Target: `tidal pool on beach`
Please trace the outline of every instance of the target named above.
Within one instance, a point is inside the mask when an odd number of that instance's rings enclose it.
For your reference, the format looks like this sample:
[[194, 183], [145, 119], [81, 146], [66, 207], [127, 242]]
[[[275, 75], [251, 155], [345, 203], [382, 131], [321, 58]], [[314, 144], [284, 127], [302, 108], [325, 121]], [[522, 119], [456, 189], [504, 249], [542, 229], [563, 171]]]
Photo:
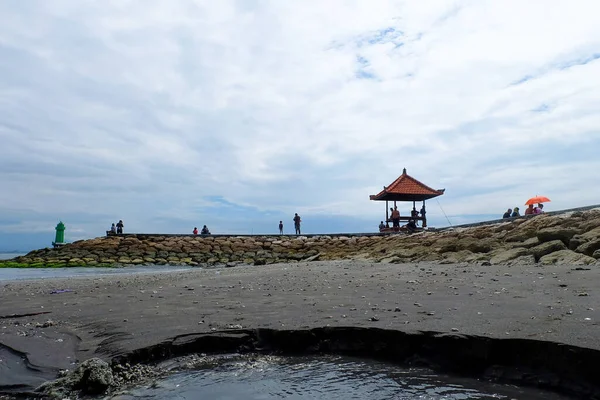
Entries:
[[503, 400], [523, 399], [532, 400], [566, 400], [568, 397], [536, 389], [484, 382], [472, 379], [439, 374], [427, 369], [402, 367], [389, 363], [338, 356], [310, 357], [260, 357], [244, 360], [223, 358], [222, 362], [192, 370], [176, 373], [145, 387], [140, 387], [112, 397], [113, 400], [157, 399], [208, 399], [223, 400], [246, 399], [251, 400], [284, 399], [357, 399], [382, 400], [387, 399], [418, 400]]

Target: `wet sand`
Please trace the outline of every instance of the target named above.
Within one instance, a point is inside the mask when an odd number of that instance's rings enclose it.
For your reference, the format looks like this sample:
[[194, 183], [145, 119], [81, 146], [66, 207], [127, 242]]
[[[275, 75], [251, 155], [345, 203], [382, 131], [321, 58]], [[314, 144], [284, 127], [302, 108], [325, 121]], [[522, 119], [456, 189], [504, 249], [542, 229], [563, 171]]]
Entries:
[[[378, 327], [406, 332], [431, 331], [502, 338], [522, 338], [557, 342], [600, 350], [600, 316], [597, 309], [600, 302], [600, 269], [576, 266], [483, 266], [452, 264], [377, 264], [353, 261], [329, 261], [186, 271], [166, 273], [0, 282], [0, 343], [28, 355], [30, 362], [53, 371], [59, 368], [71, 368], [73, 363], [92, 357], [108, 359], [185, 334], [237, 329], [268, 328], [292, 329], [331, 326]], [[46, 313], [23, 317], [11, 317], [11, 315]]]

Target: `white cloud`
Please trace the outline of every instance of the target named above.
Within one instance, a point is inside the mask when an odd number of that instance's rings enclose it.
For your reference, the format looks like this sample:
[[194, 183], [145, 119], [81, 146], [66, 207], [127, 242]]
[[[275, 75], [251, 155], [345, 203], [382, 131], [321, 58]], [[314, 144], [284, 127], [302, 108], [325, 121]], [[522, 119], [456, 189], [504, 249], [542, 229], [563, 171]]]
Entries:
[[[155, 230], [157, 218], [179, 218], [169, 230], [201, 214], [210, 203], [206, 196], [220, 196], [251, 211], [274, 210], [286, 215], [300, 209], [305, 214], [378, 219], [384, 207], [367, 199], [398, 176], [403, 168], [432, 187], [446, 187], [448, 193], [439, 200], [448, 214], [497, 214], [535, 194], [548, 194], [555, 207], [569, 207], [599, 202], [590, 188], [597, 179], [594, 149], [600, 144], [600, 25], [597, 20], [600, 5], [593, 1], [439, 1], [330, 1], [326, 2], [224, 1], [215, 2], [109, 1], [101, 3], [60, 1], [0, 2], [0, 161], [0, 213], [33, 212], [51, 219], [62, 213], [128, 219], [139, 230]], [[82, 218], [89, 233], [105, 222]], [[221, 230], [233, 229], [234, 222], [218, 217]], [[446, 221], [433, 202], [429, 216]]]

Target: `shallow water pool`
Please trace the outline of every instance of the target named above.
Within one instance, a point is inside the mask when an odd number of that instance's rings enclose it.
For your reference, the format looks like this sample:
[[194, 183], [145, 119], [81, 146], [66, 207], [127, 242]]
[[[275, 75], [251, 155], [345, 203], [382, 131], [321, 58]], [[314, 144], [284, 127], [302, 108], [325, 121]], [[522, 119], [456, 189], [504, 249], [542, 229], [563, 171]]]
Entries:
[[111, 398], [115, 400], [162, 399], [268, 400], [273, 399], [341, 399], [386, 400], [391, 399], [418, 400], [464, 400], [468, 399], [489, 400], [495, 399], [564, 400], [568, 398], [539, 390], [484, 382], [473, 379], [459, 378], [435, 373], [426, 369], [404, 368], [388, 363], [344, 357], [330, 356], [326, 357], [261, 357], [251, 360], [226, 360], [210, 367], [178, 373], [145, 387], [138, 388]]

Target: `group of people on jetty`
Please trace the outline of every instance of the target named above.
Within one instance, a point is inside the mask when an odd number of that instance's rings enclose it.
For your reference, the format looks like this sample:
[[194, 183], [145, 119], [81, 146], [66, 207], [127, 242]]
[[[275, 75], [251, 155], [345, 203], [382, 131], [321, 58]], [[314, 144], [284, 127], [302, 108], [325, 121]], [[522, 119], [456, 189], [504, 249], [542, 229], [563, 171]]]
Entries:
[[[107, 235], [112, 235], [123, 234], [124, 223], [121, 219], [117, 224], [113, 223], [109, 231], [107, 231]], [[294, 224], [296, 236], [301, 234], [301, 217], [296, 212], [292, 220]], [[207, 226], [208, 225], [203, 225], [202, 229], [199, 231], [197, 227], [194, 227], [192, 234], [195, 235], [210, 235], [211, 233]], [[278, 227], [280, 236], [284, 234], [284, 224], [280, 219]]]
[[[294, 224], [295, 230], [295, 234], [300, 236], [301, 232], [301, 218], [296, 212], [292, 220]], [[284, 234], [284, 226], [283, 221], [280, 220], [278, 226], [279, 230], [279, 234], [282, 235]]]
[[[207, 227], [207, 225], [203, 225], [203, 227], [201, 231], [200, 232], [201, 235], [210, 235], [211, 233]], [[197, 228], [198, 227], [194, 227], [192, 234], [197, 235], [199, 232]]]
[[[415, 232], [418, 228], [418, 220], [425, 220], [426, 211], [424, 206], [418, 211], [413, 207], [411, 214], [407, 222], [404, 226], [400, 227], [401, 216], [399, 211], [396, 206], [390, 209], [390, 218], [384, 224], [384, 221], [380, 221], [379, 228], [380, 232], [396, 231], [405, 230], [411, 233]], [[389, 221], [393, 222], [392, 223], [392, 227], [389, 226]]]
[[[293, 218], [293, 219], [295, 230], [295, 234], [300, 236], [301, 232], [301, 218], [296, 212]], [[201, 235], [209, 235], [211, 234], [209, 230], [205, 224], [200, 232]], [[278, 226], [279, 230], [279, 234], [282, 235], [284, 234], [284, 225], [282, 220], [280, 220]], [[194, 227], [192, 234], [196, 235], [199, 233], [197, 227]]]
[[[542, 203], [539, 203], [535, 208], [533, 204], [530, 204], [524, 213], [525, 216], [530, 215], [534, 215], [543, 214], [544, 212]], [[510, 207], [503, 215], [503, 219], [508, 218], [516, 217], [520, 217], [521, 216], [520, 212], [519, 207], [515, 207], [514, 209], [510, 209]]]
[[[379, 227], [379, 232], [386, 232], [393, 231], [397, 232], [401, 230], [407, 231], [411, 233], [415, 232], [418, 228], [418, 220], [424, 221], [426, 213], [425, 205], [418, 212], [415, 207], [411, 212], [411, 216], [408, 219], [406, 225], [400, 226], [401, 217], [400, 212], [396, 207], [390, 208], [390, 218], [386, 222], [380, 221]], [[532, 204], [525, 210], [524, 215], [536, 215], [544, 213], [543, 204], [539, 203], [536, 207]], [[107, 235], [112, 235], [123, 234], [124, 225], [122, 220], [119, 220], [117, 224], [113, 223], [109, 231], [107, 231]], [[503, 214], [503, 218], [521, 217], [519, 207], [514, 207], [514, 209], [509, 209]], [[296, 212], [292, 220], [293, 221], [296, 235], [301, 235], [301, 218]], [[204, 224], [200, 232], [196, 226], [192, 232], [195, 235], [210, 235], [211, 233], [207, 227], [208, 226]], [[280, 236], [284, 234], [284, 224], [280, 219], [278, 227]], [[391, 228], [389, 224], [390, 220], [393, 223]]]
[[106, 233], [108, 234], [113, 235], [119, 234], [123, 234], [123, 231], [124, 225], [122, 220], [119, 220], [118, 223], [112, 223], [110, 230]]

